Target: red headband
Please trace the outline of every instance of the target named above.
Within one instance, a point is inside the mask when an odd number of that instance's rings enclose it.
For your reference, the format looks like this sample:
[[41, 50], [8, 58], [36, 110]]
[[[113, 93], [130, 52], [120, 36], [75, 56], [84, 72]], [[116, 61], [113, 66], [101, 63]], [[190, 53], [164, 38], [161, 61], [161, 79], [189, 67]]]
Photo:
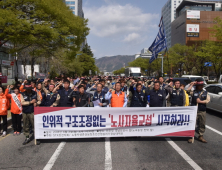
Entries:
[[204, 82], [202, 81], [198, 82], [195, 83], [197, 84], [204, 84]]

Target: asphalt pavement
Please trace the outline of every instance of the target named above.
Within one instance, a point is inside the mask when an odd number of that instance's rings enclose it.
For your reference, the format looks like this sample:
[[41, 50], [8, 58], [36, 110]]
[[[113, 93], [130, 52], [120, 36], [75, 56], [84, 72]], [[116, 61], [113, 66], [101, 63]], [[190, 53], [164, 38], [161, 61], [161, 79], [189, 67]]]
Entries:
[[143, 137], [115, 138], [76, 139], [66, 140], [41, 140], [41, 145], [34, 145], [34, 141], [24, 146], [22, 144], [25, 138], [24, 135], [14, 136], [10, 128], [9, 133], [5, 138], [0, 137], [0, 170], [47, 170], [51, 169], [56, 170], [106, 170], [153, 170], [157, 169], [180, 170], [200, 169], [209, 170], [222, 170], [222, 113], [207, 110], [207, 127], [204, 137], [208, 142], [207, 144], [201, 143], [196, 139], [194, 144], [187, 143], [188, 138]]

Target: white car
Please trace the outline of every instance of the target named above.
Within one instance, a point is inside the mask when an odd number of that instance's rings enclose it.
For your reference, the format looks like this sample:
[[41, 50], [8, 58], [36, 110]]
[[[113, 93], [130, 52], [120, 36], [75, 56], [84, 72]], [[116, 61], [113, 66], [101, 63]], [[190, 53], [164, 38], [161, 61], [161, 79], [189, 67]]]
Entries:
[[210, 101], [207, 105], [207, 108], [210, 109], [217, 111], [222, 113], [222, 83], [220, 84], [214, 84], [208, 85], [204, 88], [208, 93], [210, 96]]
[[199, 78], [201, 78], [204, 82], [205, 85], [207, 85], [207, 84], [203, 77], [202, 76], [192, 75], [184, 75], [181, 77], [184, 77], [189, 78], [192, 82]]

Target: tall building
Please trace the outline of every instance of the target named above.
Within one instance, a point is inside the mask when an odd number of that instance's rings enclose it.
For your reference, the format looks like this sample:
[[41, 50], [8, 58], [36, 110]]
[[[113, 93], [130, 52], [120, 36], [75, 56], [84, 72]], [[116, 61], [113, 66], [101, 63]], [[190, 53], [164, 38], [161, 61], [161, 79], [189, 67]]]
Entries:
[[84, 13], [82, 7], [82, 0], [64, 0], [67, 6], [71, 7], [70, 8], [73, 12], [73, 14], [78, 16], [84, 18]]
[[162, 9], [162, 12], [161, 13], [163, 18], [163, 22], [164, 24], [166, 37], [167, 43], [167, 48], [169, 49], [171, 46], [171, 22], [173, 22], [176, 18], [176, 9], [180, 4], [183, 1], [181, 0], [168, 0], [167, 2]]
[[176, 10], [176, 19], [172, 22], [171, 27], [172, 34], [171, 39], [171, 43], [172, 47], [175, 44], [179, 43], [179, 44], [191, 46], [199, 42], [207, 40], [216, 41], [217, 41], [217, 38], [213, 37], [211, 33], [211, 28], [217, 23], [214, 19], [218, 16], [221, 20], [222, 18], [222, 2], [220, 1], [208, 1], [203, 0], [199, 1], [189, 0], [184, 0], [178, 7]]

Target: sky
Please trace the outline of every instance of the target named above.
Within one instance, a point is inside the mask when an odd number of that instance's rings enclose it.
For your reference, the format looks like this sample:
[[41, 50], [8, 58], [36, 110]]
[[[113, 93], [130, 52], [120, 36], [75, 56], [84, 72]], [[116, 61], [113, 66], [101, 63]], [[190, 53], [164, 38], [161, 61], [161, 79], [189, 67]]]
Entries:
[[160, 21], [161, 15], [161, 9], [168, 0], [83, 0], [83, 9], [85, 16], [85, 18], [89, 19], [88, 24], [89, 29], [90, 27], [90, 33], [87, 37], [87, 41], [93, 52], [96, 59], [106, 56], [121, 55], [134, 55], [140, 52], [143, 48], [149, 48], [156, 36], [158, 32], [158, 26]]

